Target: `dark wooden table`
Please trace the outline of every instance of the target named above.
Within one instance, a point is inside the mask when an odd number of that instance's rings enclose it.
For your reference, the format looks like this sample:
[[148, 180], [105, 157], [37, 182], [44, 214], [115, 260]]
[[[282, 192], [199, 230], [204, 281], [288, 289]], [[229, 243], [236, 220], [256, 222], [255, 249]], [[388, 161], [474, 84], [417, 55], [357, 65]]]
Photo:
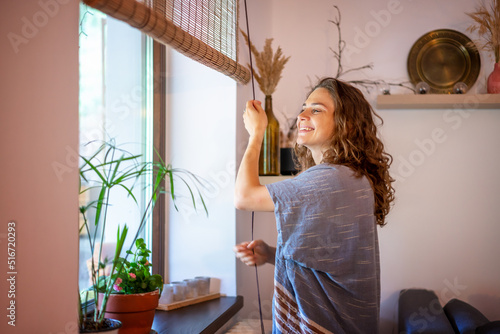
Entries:
[[224, 296], [217, 299], [211, 300], [177, 309], [166, 311], [157, 310], [155, 316], [152, 328], [159, 334], [196, 334], [200, 333], [205, 334], [215, 333], [220, 328], [243, 307], [243, 296], [230, 297]]

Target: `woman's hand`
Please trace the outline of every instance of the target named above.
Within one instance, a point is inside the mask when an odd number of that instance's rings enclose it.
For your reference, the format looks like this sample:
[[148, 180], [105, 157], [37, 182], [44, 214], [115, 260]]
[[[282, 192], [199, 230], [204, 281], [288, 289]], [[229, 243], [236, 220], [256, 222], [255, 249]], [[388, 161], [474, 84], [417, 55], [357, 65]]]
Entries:
[[234, 199], [235, 207], [240, 210], [265, 211], [274, 211], [274, 204], [266, 187], [260, 183], [259, 176], [259, 163], [260, 153], [267, 125], [267, 116], [259, 101], [252, 100], [247, 102], [245, 111], [243, 116], [245, 127], [250, 135], [246, 149], [239, 167], [235, 183], [235, 195]]
[[261, 135], [263, 136], [267, 126], [268, 121], [267, 116], [264, 110], [261, 105], [261, 101], [251, 100], [247, 102], [245, 111], [243, 115], [243, 118], [246, 130], [247, 130], [251, 137], [257, 135]]
[[274, 265], [275, 261], [275, 255], [276, 249], [273, 247], [271, 247], [261, 240], [255, 240], [250, 242], [244, 242], [234, 246], [233, 250], [236, 254], [236, 257], [240, 259], [244, 263], [249, 266], [257, 265], [258, 266], [269, 263]]

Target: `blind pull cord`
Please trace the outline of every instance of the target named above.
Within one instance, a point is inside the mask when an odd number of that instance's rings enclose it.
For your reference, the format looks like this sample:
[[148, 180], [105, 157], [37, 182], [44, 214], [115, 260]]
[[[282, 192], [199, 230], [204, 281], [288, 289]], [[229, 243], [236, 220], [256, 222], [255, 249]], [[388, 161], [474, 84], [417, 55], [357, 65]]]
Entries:
[[[247, 2], [248, 1], [244, 0], [245, 13], [246, 23], [246, 31], [248, 38], [248, 46], [250, 66], [251, 78], [253, 99], [254, 101], [256, 97], [255, 90], [254, 75], [252, 59], [251, 46], [250, 48], [251, 43], [249, 27], [248, 13], [247, 6]], [[259, 282], [257, 264], [254, 264], [255, 270], [257, 289], [260, 320], [261, 332], [263, 334], [265, 334], [264, 326], [263, 321], [261, 301]], [[251, 236], [252, 242], [254, 239], [254, 211], [252, 211], [251, 226]], [[253, 250], [254, 255], [256, 250]]]
[[[259, 313], [260, 317], [261, 333], [265, 334], [263, 320], [261, 302], [260, 291], [259, 284], [258, 271], [257, 264], [254, 264], [255, 270], [257, 289], [258, 297]], [[254, 229], [254, 211], [252, 211], [251, 231], [251, 239], [254, 240], [254, 235], [253, 237]], [[253, 249], [253, 253], [255, 254], [255, 252]]]

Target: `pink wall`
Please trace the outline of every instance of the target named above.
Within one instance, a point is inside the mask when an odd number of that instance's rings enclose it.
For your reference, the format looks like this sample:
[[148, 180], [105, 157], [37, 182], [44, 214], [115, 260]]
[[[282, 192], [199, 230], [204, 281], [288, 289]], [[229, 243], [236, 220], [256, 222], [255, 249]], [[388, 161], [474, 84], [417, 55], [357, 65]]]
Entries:
[[[78, 264], [78, 161], [75, 157], [78, 151], [78, 1], [57, 0], [0, 1], [0, 34], [1, 38], [0, 87], [0, 150], [1, 154], [0, 177], [0, 274], [0, 333], [76, 333]], [[10, 276], [7, 264], [8, 223], [15, 221], [15, 274]], [[15, 327], [8, 324], [11, 311], [6, 308], [15, 300]], [[15, 275], [15, 285], [11, 286], [6, 279]], [[7, 292], [14, 291], [15, 296]]]

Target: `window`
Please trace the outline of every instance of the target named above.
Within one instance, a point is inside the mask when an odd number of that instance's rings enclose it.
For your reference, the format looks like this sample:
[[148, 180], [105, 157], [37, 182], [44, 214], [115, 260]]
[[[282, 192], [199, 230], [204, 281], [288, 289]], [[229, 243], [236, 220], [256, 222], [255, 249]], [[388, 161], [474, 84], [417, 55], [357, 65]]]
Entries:
[[[235, 225], [235, 211], [232, 198], [233, 194], [236, 152], [235, 142], [227, 138], [234, 138], [236, 129], [236, 82], [222, 74], [155, 43], [127, 24], [116, 20], [82, 4], [82, 20], [80, 50], [80, 123], [81, 143], [112, 138], [132, 152], [145, 155], [147, 159], [155, 158], [150, 150], [154, 145], [161, 152], [165, 151], [161, 144], [167, 145], [170, 155], [167, 162], [179, 168], [189, 170], [212, 184], [209, 193], [204, 193], [206, 201], [210, 201], [210, 218], [205, 215], [201, 203], [197, 203], [197, 210], [192, 209], [189, 191], [183, 187], [182, 182], [176, 188], [179, 211], [167, 210], [169, 198], [158, 202], [155, 208], [154, 221], [149, 224], [143, 234], [152, 252], [153, 273], [161, 273], [166, 281], [205, 275], [222, 279], [221, 292], [236, 293], [234, 255], [229, 250], [234, 245]], [[91, 258], [85, 233], [80, 238], [80, 285], [82, 289], [91, 285], [88, 274], [87, 264]], [[139, 220], [133, 218], [130, 206], [119, 201], [113, 204], [116, 225], [125, 223], [134, 231], [133, 224]], [[199, 238], [218, 240], [216, 247], [203, 248], [203, 257], [198, 256], [203, 243]], [[164, 221], [171, 220], [166, 234]], [[116, 232], [108, 237], [113, 244]], [[164, 87], [168, 78], [168, 90]], [[81, 198], [87, 202], [93, 198]], [[184, 223], [189, 215], [189, 224]]]
[[[134, 154], [141, 155], [145, 162], [153, 159], [152, 127], [153, 121], [152, 98], [152, 40], [127, 24], [107, 16], [96, 10], [81, 4], [80, 48], [80, 100], [79, 104], [80, 122], [80, 154], [88, 156], [94, 152], [102, 141], [113, 139], [118, 146]], [[102, 258], [113, 256], [117, 227], [127, 224], [129, 232], [124, 249], [128, 249], [139, 224], [147, 196], [141, 187], [136, 187], [134, 195], [138, 200], [139, 206], [133, 205], [125, 192], [117, 193], [112, 204], [109, 208]], [[87, 233], [84, 229], [80, 236], [80, 271], [79, 284], [81, 290], [91, 286], [88, 266], [91, 259]], [[148, 222], [142, 234], [151, 250], [151, 222]], [[98, 194], [90, 190], [81, 197], [81, 205], [97, 198]]]

